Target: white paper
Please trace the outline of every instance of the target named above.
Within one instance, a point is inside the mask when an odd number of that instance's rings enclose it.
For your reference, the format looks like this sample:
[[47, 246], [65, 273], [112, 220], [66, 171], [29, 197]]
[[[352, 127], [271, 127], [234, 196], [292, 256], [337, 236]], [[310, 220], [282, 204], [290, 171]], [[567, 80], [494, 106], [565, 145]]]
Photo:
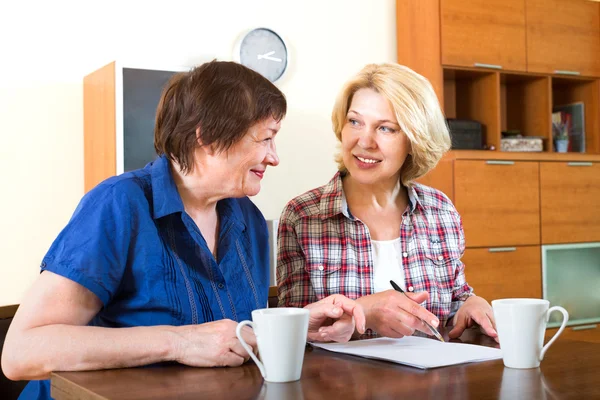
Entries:
[[489, 347], [468, 344], [444, 342], [426, 338], [411, 336], [398, 339], [382, 338], [354, 341], [346, 343], [311, 343], [312, 346], [335, 352], [349, 354], [369, 358], [389, 361], [414, 367], [424, 369], [474, 362], [498, 359], [502, 358], [501, 350]]

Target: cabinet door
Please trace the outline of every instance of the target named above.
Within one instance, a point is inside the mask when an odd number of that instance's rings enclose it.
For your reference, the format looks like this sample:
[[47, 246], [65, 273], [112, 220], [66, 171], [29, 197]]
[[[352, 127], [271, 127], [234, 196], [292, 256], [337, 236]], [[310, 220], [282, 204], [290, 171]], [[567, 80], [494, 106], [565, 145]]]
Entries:
[[541, 298], [542, 294], [541, 251], [540, 246], [525, 246], [517, 247], [467, 249], [462, 259], [465, 265], [465, 273], [467, 282], [474, 290], [475, 294], [484, 298], [490, 302], [495, 299], [516, 297]]
[[526, 71], [526, 45], [525, 6], [523, 0], [441, 0], [442, 65], [474, 66], [480, 64], [488, 64], [500, 66], [504, 69]]
[[574, 162], [570, 163], [560, 162], [542, 162], [540, 167], [542, 244], [549, 244], [591, 242], [600, 241], [600, 163]]
[[[579, 341], [596, 343], [600, 343], [600, 328], [598, 328], [597, 324], [593, 324], [586, 326], [566, 327], [560, 337], [562, 341], [566, 339], [574, 341]], [[551, 328], [546, 330], [545, 335], [545, 343], [552, 338], [559, 328]]]
[[432, 187], [441, 191], [449, 197], [453, 202], [453, 164], [452, 160], [441, 160], [435, 168], [421, 178], [419, 178], [417, 182]]
[[539, 186], [539, 162], [486, 161], [456, 160], [454, 164], [455, 180], [454, 203], [462, 217], [466, 238], [467, 247], [535, 245], [540, 243]]
[[526, 0], [527, 14], [527, 53], [528, 71], [534, 72], [553, 73], [560, 71], [578, 72], [585, 76], [600, 76], [600, 4], [585, 0]]

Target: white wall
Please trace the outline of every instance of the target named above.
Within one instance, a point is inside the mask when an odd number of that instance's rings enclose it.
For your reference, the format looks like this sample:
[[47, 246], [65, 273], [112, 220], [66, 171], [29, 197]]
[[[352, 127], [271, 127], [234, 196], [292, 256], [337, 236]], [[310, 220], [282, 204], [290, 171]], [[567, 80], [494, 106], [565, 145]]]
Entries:
[[244, 30], [264, 25], [280, 33], [289, 43], [292, 63], [287, 74], [278, 84], [288, 99], [288, 112], [277, 141], [281, 165], [267, 172], [261, 193], [254, 199], [267, 218], [277, 218], [285, 203], [297, 194], [327, 182], [336, 170], [332, 157], [337, 143], [331, 129], [330, 114], [334, 99], [343, 82], [367, 63], [396, 60], [395, 0], [172, 0], [159, 6], [147, 1], [29, 1], [1, 2], [0, 13], [3, 17], [0, 26], [0, 164], [1, 183], [0, 208], [2, 213], [0, 235], [0, 305], [19, 303], [25, 291], [39, 273], [39, 264], [52, 241], [66, 223], [83, 193], [83, 158], [82, 79], [84, 75], [113, 60], [139, 65], [160, 66], [189, 66], [213, 59], [231, 60], [234, 42]]

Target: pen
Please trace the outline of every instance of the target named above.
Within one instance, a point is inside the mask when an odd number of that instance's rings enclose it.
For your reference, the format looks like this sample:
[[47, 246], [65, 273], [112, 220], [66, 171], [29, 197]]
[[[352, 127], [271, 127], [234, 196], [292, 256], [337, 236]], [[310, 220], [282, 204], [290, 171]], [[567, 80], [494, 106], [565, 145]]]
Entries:
[[[426, 321], [418, 317], [416, 318], [418, 318], [427, 326], [434, 336], [442, 342], [445, 342], [443, 338], [439, 332], [431, 325]], [[402, 288], [398, 285], [392, 280], [390, 280], [390, 283], [393, 288], [397, 291], [403, 294], [408, 298], [408, 297]]]

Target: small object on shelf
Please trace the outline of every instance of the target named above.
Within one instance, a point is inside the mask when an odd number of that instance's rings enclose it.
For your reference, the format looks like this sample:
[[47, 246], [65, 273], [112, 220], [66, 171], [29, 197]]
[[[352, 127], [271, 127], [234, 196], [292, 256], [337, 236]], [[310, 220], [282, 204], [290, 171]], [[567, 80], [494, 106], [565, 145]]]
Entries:
[[447, 122], [450, 133], [452, 144], [452, 149], [470, 149], [479, 150], [484, 149], [482, 124], [480, 122], [472, 120], [465, 120], [448, 118]]
[[583, 153], [586, 151], [585, 146], [585, 125], [584, 102], [577, 102], [572, 104], [554, 106], [552, 116], [552, 128], [555, 147], [555, 152], [578, 152]]
[[543, 138], [539, 137], [524, 137], [506, 137], [501, 139], [501, 151], [512, 152], [543, 152]]

